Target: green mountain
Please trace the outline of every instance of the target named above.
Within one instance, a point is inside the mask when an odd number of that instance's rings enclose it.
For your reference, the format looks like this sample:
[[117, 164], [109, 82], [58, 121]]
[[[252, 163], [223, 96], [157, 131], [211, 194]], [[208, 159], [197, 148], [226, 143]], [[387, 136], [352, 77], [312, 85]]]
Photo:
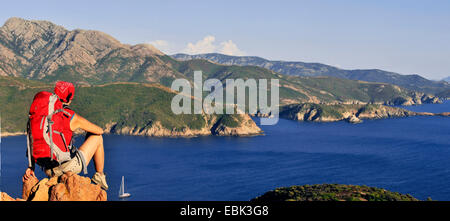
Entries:
[[173, 80], [179, 78], [188, 78], [192, 80], [194, 70], [202, 70], [205, 78], [217, 78], [223, 81], [230, 78], [255, 79], [280, 79], [280, 100], [281, 104], [308, 102], [319, 103], [344, 103], [353, 102], [366, 103], [370, 102], [379, 103], [395, 103], [399, 101], [417, 100], [418, 96], [430, 101], [425, 94], [384, 83], [373, 83], [328, 77], [308, 77], [286, 76], [267, 69], [253, 66], [221, 65], [202, 60], [178, 61], [164, 54], [152, 46], [144, 44], [131, 46], [121, 43], [107, 34], [97, 31], [75, 29], [71, 31], [47, 21], [31, 21], [18, 18], [10, 18], [0, 29], [0, 76], [11, 76], [47, 82], [53, 82], [57, 80], [64, 80], [83, 85], [91, 85], [115, 82], [128, 82], [159, 83], [166, 86], [170, 86]]
[[[104, 128], [108, 132], [118, 134], [157, 136], [186, 136], [209, 135], [234, 135], [238, 136], [258, 134], [262, 132], [251, 119], [248, 115], [225, 115], [187, 114], [175, 115], [171, 110], [171, 100], [177, 93], [159, 84], [129, 83], [125, 82], [91, 86], [79, 85], [76, 89], [76, 94], [71, 106], [77, 113]], [[0, 77], [0, 103], [2, 134], [20, 132], [25, 132], [28, 113], [34, 95], [40, 91], [53, 91], [53, 84], [13, 77]]]
[[183, 61], [197, 59], [203, 59], [220, 64], [246, 66], [256, 66], [266, 68], [282, 74], [294, 76], [308, 76], [312, 77], [317, 76], [328, 76], [347, 79], [374, 82], [379, 82], [393, 84], [406, 88], [427, 93], [437, 93], [450, 88], [450, 84], [448, 82], [440, 81], [434, 81], [426, 79], [418, 75], [403, 75], [396, 73], [376, 69], [360, 70], [346, 70], [331, 66], [319, 63], [292, 62], [284, 61], [271, 61], [259, 57], [249, 56], [231, 56], [215, 53], [210, 53], [208, 54], [200, 54], [196, 55], [178, 54], [172, 55], [173, 58]]
[[309, 185], [278, 188], [252, 200], [252, 202], [256, 202], [261, 203], [266, 202], [289, 201], [419, 201], [409, 194], [403, 194], [395, 192], [391, 192], [384, 189], [372, 187], [352, 185], [332, 184], [322, 184], [320, 185]]

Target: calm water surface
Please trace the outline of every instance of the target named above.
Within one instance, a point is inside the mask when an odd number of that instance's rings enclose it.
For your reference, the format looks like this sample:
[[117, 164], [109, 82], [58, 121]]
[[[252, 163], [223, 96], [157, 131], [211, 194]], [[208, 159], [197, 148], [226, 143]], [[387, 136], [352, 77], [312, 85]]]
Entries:
[[[117, 200], [121, 176], [125, 176], [126, 191], [132, 194], [131, 200], [248, 200], [276, 187], [295, 185], [329, 183], [354, 184], [381, 187], [393, 191], [410, 194], [420, 199], [431, 197], [436, 200], [450, 200], [450, 117], [410, 117], [379, 120], [367, 120], [363, 123], [355, 125], [343, 122], [331, 123], [302, 123], [281, 119], [277, 126], [262, 126], [266, 136], [236, 138], [232, 137], [164, 138], [155, 138], [109, 135], [105, 137], [106, 171], [110, 188], [108, 192], [108, 200]], [[25, 154], [26, 141], [24, 136], [2, 138], [1, 143], [1, 170], [0, 189], [15, 197], [21, 197], [21, 177], [27, 165]], [[440, 112], [450, 111], [450, 101], [443, 104], [405, 107], [415, 111]], [[89, 177], [94, 173], [94, 167], [89, 165]], [[83, 140], [80, 136], [76, 142], [79, 146]], [[38, 172], [39, 179], [45, 176], [42, 172]]]

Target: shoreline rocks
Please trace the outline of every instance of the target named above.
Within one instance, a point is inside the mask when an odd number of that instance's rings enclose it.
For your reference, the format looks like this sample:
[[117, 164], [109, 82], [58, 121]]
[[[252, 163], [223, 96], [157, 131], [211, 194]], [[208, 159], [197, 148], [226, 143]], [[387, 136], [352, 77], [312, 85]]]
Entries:
[[138, 136], [161, 137], [187, 137], [208, 136], [212, 135], [217, 136], [252, 136], [261, 135], [263, 132], [251, 118], [248, 114], [244, 114], [240, 115], [230, 115], [229, 118], [237, 123], [234, 125], [228, 125], [222, 121], [222, 118], [213, 116], [205, 120], [205, 125], [200, 129], [183, 128], [182, 130], [169, 129], [164, 127], [158, 120], [150, 126], [144, 128], [127, 126], [119, 128], [117, 127], [117, 123], [113, 122], [106, 125], [105, 133], [113, 134]]
[[415, 112], [396, 107], [392, 107], [379, 104], [335, 104], [331, 105], [306, 103], [306, 104], [285, 105], [280, 112], [280, 117], [291, 120], [311, 122], [330, 122], [345, 121], [351, 123], [361, 123], [363, 119], [379, 119], [399, 117], [418, 116], [441, 116], [446, 117], [450, 116], [450, 112], [439, 113]]
[[439, 104], [443, 103], [441, 99], [438, 97], [433, 95], [427, 94], [420, 92], [411, 92], [410, 96], [408, 97], [400, 97], [384, 103], [386, 105], [394, 105], [409, 106], [425, 104]]

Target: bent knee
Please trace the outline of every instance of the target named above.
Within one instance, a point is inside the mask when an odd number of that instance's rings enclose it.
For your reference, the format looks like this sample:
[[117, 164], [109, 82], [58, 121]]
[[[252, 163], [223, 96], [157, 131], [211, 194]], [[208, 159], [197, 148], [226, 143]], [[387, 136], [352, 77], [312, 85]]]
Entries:
[[87, 133], [86, 136], [86, 140], [89, 139], [94, 139], [101, 143], [103, 143], [103, 136], [101, 135], [93, 134], [91, 133]]
[[103, 136], [101, 135], [97, 135], [98, 138], [96, 138], [100, 140], [99, 141], [102, 145], [103, 143]]
[[98, 141], [96, 142], [103, 143], [103, 136], [101, 135], [93, 135], [93, 137]]

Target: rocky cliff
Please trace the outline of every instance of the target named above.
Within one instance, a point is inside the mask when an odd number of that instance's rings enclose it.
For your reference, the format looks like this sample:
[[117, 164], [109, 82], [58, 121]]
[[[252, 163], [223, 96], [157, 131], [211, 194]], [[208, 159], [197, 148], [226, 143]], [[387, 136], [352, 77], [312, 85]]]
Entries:
[[49, 178], [45, 178], [39, 181], [37, 178], [33, 178], [29, 179], [23, 183], [23, 187], [22, 198], [18, 198], [14, 199], [5, 193], [0, 193], [1, 196], [0, 201], [107, 201], [107, 195], [106, 191], [102, 190], [100, 186], [91, 183], [91, 179], [68, 172], [58, 177]]
[[357, 123], [362, 122], [362, 119], [377, 119], [398, 117], [417, 116], [449, 116], [449, 113], [438, 113], [438, 114], [423, 112], [416, 112], [410, 111], [400, 108], [387, 106], [379, 104], [336, 104], [332, 105], [322, 104], [313, 104], [308, 103], [304, 104], [288, 105], [281, 108], [280, 117], [293, 120], [300, 121], [323, 122], [333, 122], [345, 120], [351, 123]]
[[246, 136], [259, 135], [263, 133], [263, 132], [256, 124], [249, 115], [245, 114], [235, 115], [223, 116], [219, 118], [216, 122], [211, 128], [210, 130], [213, 135], [224, 136]]
[[105, 131], [107, 133], [123, 135], [135, 135], [157, 137], [188, 137], [212, 135], [221, 136], [249, 136], [262, 134], [263, 132], [251, 118], [248, 114], [244, 114], [240, 115], [224, 115], [220, 116], [214, 115], [204, 115], [205, 124], [199, 129], [193, 129], [186, 127], [179, 130], [166, 128], [158, 121], [148, 126], [142, 127], [134, 126], [136, 127], [128, 127], [130, 126], [121, 127], [116, 123], [114, 122], [107, 124]]
[[420, 92], [411, 92], [409, 97], [400, 97], [386, 102], [383, 104], [390, 105], [400, 105], [404, 106], [419, 105], [429, 103], [433, 104], [437, 104], [442, 103], [441, 99], [438, 97], [433, 95], [427, 94]]

